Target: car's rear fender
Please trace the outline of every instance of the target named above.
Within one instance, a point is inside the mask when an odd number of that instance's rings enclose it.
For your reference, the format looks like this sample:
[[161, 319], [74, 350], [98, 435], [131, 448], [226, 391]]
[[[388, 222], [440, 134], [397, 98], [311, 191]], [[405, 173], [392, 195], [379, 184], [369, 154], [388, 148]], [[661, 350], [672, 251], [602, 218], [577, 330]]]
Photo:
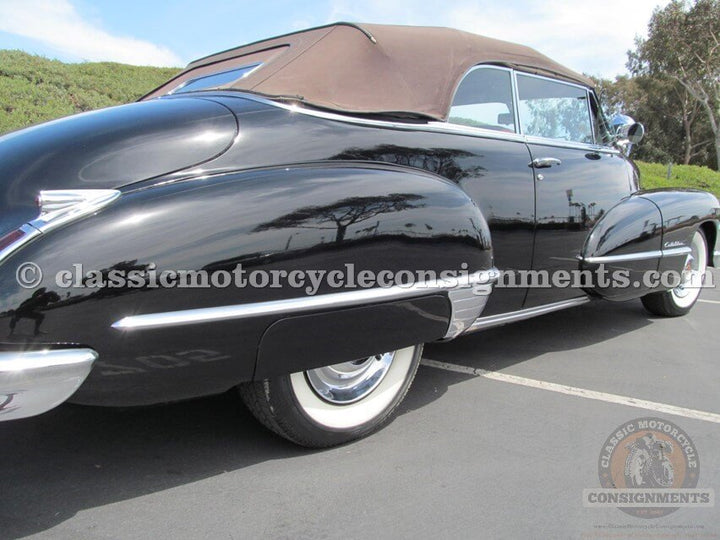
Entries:
[[[253, 378], [261, 336], [267, 351], [286, 351], [304, 325], [292, 321], [270, 327], [283, 318], [337, 312], [340, 327], [358, 332], [344, 347], [326, 349], [323, 362], [332, 363], [368, 353], [367, 343], [376, 342], [382, 349], [405, 346], [410, 326], [425, 330], [411, 337], [419, 342], [454, 336], [479, 313], [485, 298], [450, 300], [450, 289], [440, 286], [418, 291], [400, 291], [337, 302], [332, 295], [346, 292], [322, 282], [306, 306], [307, 290], [300, 288], [210, 287], [204, 288], [122, 287], [90, 288], [75, 281], [76, 267], [109, 278], [111, 271], [136, 271], [146, 276], [176, 270], [232, 271], [240, 263], [245, 270], [344, 270], [351, 263], [357, 277], [361, 271], [463, 271], [469, 274], [493, 269], [489, 230], [478, 208], [456, 184], [435, 176], [407, 168], [385, 165], [342, 163], [317, 163], [223, 174], [127, 191], [98, 213], [35, 237], [0, 264], [0, 288], [4, 294], [0, 312], [0, 342], [83, 344], [100, 355], [88, 379], [73, 398], [77, 402], [120, 405], [142, 404], [193, 397], [221, 391]], [[32, 291], [21, 288], [16, 281], [16, 267], [29, 260], [38, 265], [44, 277]], [[14, 333], [5, 337], [20, 306], [40, 290], [47, 302], [38, 304], [43, 318], [16, 319]], [[258, 373], [265, 374], [304, 367], [298, 355], [285, 365], [282, 354], [273, 354]], [[378, 310], [361, 308], [382, 303], [404, 315], [396, 324], [378, 325]], [[58, 288], [56, 275], [71, 271], [72, 286]], [[346, 337], [329, 333], [324, 338], [329, 342], [341, 342]], [[41, 321], [37, 334], [33, 332], [36, 319]]]

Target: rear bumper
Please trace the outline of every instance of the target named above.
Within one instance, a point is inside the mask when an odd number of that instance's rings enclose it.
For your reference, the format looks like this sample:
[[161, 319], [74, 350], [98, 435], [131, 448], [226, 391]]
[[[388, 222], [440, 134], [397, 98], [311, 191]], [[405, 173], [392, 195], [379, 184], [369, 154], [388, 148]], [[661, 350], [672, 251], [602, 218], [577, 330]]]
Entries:
[[10, 352], [0, 350], [0, 421], [22, 418], [41, 414], [59, 405], [68, 399], [86, 379], [98, 355], [93, 349], [83, 348]]

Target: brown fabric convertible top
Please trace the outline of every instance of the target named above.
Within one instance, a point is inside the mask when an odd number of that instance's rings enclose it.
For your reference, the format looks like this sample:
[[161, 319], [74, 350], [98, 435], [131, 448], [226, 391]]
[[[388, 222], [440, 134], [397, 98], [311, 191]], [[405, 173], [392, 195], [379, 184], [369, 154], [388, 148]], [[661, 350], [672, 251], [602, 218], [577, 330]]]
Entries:
[[542, 74], [592, 87], [591, 81], [528, 47], [447, 28], [337, 23], [254, 43], [209, 56], [193, 62], [175, 78], [149, 94], [146, 98], [165, 94], [183, 82], [202, 76], [256, 63], [263, 64], [244, 77], [217, 88], [248, 91], [275, 98], [300, 101], [317, 107], [356, 114], [407, 114], [446, 120], [455, 90], [463, 76], [471, 67], [480, 64], [497, 64], [532, 73]]

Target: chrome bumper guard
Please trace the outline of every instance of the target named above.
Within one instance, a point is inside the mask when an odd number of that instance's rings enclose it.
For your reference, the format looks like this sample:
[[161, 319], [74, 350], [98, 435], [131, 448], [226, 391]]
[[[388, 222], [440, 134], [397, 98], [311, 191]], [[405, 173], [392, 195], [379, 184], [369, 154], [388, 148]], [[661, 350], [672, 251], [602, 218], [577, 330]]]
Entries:
[[0, 421], [29, 417], [43, 413], [63, 403], [75, 392], [88, 376], [98, 355], [94, 350], [85, 348], [9, 352], [0, 350]]
[[466, 332], [473, 323], [483, 312], [493, 285], [500, 277], [500, 271], [494, 267], [488, 270], [477, 272], [458, 282], [448, 293], [448, 297], [451, 303], [451, 319], [449, 327], [442, 341], [452, 339]]

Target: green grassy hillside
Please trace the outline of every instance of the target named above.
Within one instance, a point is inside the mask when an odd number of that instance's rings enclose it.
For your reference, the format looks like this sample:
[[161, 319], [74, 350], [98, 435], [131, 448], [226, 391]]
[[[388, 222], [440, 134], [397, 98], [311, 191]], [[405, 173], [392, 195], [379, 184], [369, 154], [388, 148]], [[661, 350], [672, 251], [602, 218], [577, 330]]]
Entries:
[[667, 178], [667, 165], [654, 163], [648, 163], [640, 161], [636, 161], [641, 173], [641, 187], [645, 189], [668, 187], [674, 187], [697, 188], [709, 191], [720, 197], [720, 172], [714, 171], [706, 167], [690, 165], [673, 165], [670, 179]]
[[70, 64], [14, 50], [0, 50], [0, 134], [33, 124], [76, 113], [133, 101], [175, 75], [180, 70], [171, 68], [140, 67], [114, 63], [80, 63]]

